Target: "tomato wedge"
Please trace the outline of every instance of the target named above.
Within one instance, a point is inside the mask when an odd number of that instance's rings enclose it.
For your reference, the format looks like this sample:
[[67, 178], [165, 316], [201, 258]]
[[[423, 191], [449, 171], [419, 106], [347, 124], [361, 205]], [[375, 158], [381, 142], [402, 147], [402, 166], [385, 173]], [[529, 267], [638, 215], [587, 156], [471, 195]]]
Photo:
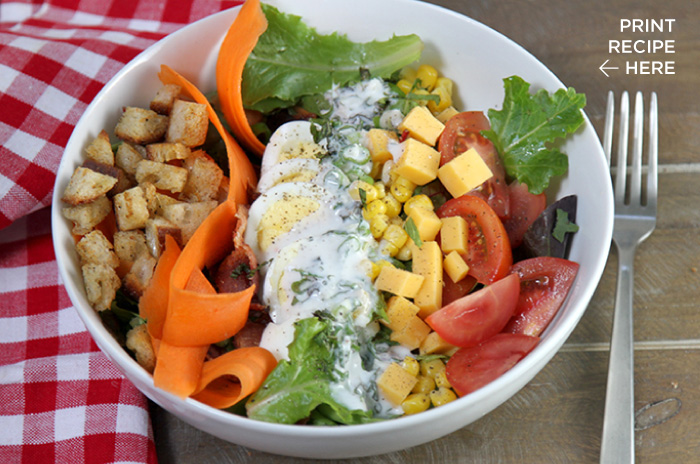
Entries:
[[436, 213], [440, 218], [452, 216], [461, 216], [466, 220], [469, 230], [467, 253], [463, 257], [470, 268], [469, 273], [481, 283], [490, 284], [504, 277], [509, 273], [513, 260], [509, 239], [502, 222], [491, 207], [481, 198], [468, 194], [450, 200], [437, 209]]
[[518, 274], [511, 274], [507, 277], [451, 303], [426, 318], [426, 323], [446, 341], [456, 346], [463, 347], [472, 347], [502, 331], [514, 313], [518, 299], [520, 280]]
[[490, 123], [482, 111], [469, 111], [457, 114], [448, 120], [439, 140], [438, 149], [441, 154], [441, 166], [472, 147], [478, 152], [493, 174], [491, 178], [475, 189], [471, 193], [481, 196], [496, 212], [501, 219], [510, 216], [510, 209], [507, 184], [505, 178], [505, 170], [492, 142], [480, 134], [481, 131], [490, 129]]
[[463, 297], [472, 291], [477, 283], [476, 279], [472, 276], [468, 276], [455, 283], [448, 277], [445, 278], [443, 282], [442, 303], [443, 307]]
[[514, 315], [503, 330], [504, 332], [538, 336], [547, 327], [562, 305], [568, 294], [577, 274], [579, 267], [578, 263], [566, 259], [551, 257], [535, 257], [514, 264], [511, 272], [520, 276], [520, 294]]
[[543, 193], [535, 195], [529, 192], [527, 185], [516, 181], [508, 185], [510, 209], [510, 217], [503, 220], [503, 224], [508, 234], [510, 240], [511, 248], [516, 248], [523, 242], [523, 237], [530, 226], [546, 208], [546, 195]]
[[461, 396], [468, 394], [486, 385], [508, 371], [532, 350], [539, 343], [539, 338], [521, 334], [512, 334], [500, 333], [488, 339], [475, 347], [459, 349], [449, 360], [446, 366], [446, 376], [454, 390]]

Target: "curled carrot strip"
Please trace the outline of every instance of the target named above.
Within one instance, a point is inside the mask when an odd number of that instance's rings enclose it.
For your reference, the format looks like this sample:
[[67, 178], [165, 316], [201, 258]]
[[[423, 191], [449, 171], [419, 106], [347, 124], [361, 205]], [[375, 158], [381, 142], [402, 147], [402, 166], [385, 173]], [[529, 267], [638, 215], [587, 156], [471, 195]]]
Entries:
[[[232, 336], [244, 326], [247, 320], [250, 302], [255, 291], [255, 285], [235, 293], [212, 293], [209, 289], [213, 290], [204, 277], [192, 273], [200, 273], [205, 266], [211, 266], [219, 261], [231, 250], [233, 233], [237, 219], [235, 218], [236, 206], [231, 202], [224, 202], [213, 211], [198, 228], [181, 253], [173, 269], [170, 281], [168, 312], [163, 329], [163, 340], [178, 346], [197, 345], [216, 343]], [[192, 289], [188, 288], [188, 282], [197, 283], [196, 288]]]
[[189, 347], [176, 346], [161, 340], [159, 344], [157, 361], [153, 375], [154, 385], [183, 399], [189, 396], [197, 389], [205, 357], [209, 346]]
[[255, 47], [260, 36], [267, 28], [267, 20], [260, 6], [259, 0], [247, 0], [242, 6], [236, 18], [227, 33], [220, 49], [216, 70], [217, 86], [219, 96], [225, 117], [237, 139], [243, 143], [249, 150], [261, 156], [265, 147], [257, 138], [251, 129], [245, 114], [242, 100], [241, 85], [244, 67], [248, 57]]
[[180, 86], [185, 94], [198, 103], [206, 105], [208, 114], [210, 120], [221, 136], [226, 146], [230, 174], [228, 199], [240, 204], [247, 204], [247, 196], [249, 191], [254, 189], [258, 178], [250, 161], [245, 153], [224, 127], [211, 104], [198, 88], [181, 75], [166, 65], [161, 65], [161, 69], [158, 75], [163, 84], [175, 84]]
[[[204, 363], [198, 386], [192, 398], [219, 409], [228, 408], [256, 391], [265, 379], [277, 364], [275, 357], [267, 350], [257, 347], [249, 347], [236, 349]], [[233, 376], [237, 378], [238, 382], [233, 381], [226, 376]]]
[[139, 315], [147, 321], [147, 325], [148, 331], [152, 338], [159, 339], [162, 337], [162, 331], [167, 312], [169, 291], [169, 283], [172, 270], [180, 254], [180, 248], [176, 241], [168, 234], [165, 239], [165, 244], [164, 249], [156, 266], [150, 283], [139, 300]]

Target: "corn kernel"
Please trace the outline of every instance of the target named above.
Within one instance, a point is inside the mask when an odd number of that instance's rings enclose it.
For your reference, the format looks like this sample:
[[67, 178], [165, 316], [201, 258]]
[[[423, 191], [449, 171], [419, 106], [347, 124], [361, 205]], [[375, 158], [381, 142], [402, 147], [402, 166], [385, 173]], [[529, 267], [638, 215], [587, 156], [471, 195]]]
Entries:
[[404, 203], [413, 195], [413, 191], [415, 190], [416, 184], [412, 182], [404, 177], [398, 176], [395, 181], [391, 183], [390, 190], [391, 193], [399, 202]]
[[417, 375], [417, 381], [414, 386], [412, 390], [413, 393], [429, 393], [435, 389], [436, 385], [434, 379], [430, 377], [422, 375]]
[[408, 239], [408, 235], [405, 230], [401, 227], [394, 224], [390, 224], [385, 231], [382, 237], [396, 247], [397, 251], [405, 244]]
[[383, 254], [388, 255], [394, 258], [398, 253], [400, 249], [390, 242], [382, 238], [379, 244], [379, 251]]
[[413, 393], [408, 396], [401, 404], [403, 410], [406, 415], [410, 415], [419, 413], [424, 411], [428, 409], [431, 403], [430, 398], [427, 393]]
[[386, 195], [386, 184], [381, 181], [377, 181], [379, 182], [375, 182], [374, 187], [377, 195], [377, 199], [383, 199]]
[[402, 206], [400, 202], [390, 193], [384, 196], [381, 200], [385, 203], [386, 207], [386, 214], [391, 218], [398, 217], [401, 212]]
[[418, 361], [414, 357], [406, 356], [402, 363], [402, 367], [414, 376], [417, 376], [420, 370], [420, 366]]
[[386, 204], [382, 200], [377, 199], [369, 201], [363, 209], [363, 215], [365, 219], [369, 221], [378, 215], [386, 215]]
[[421, 368], [421, 375], [426, 376], [433, 378], [440, 372], [445, 371], [445, 365], [441, 359], [438, 358], [430, 360], [424, 360], [420, 362]]
[[453, 82], [450, 78], [442, 77], [438, 77], [436, 81], [435, 88], [435, 89], [440, 88], [441, 88], [445, 89], [450, 96], [453, 94]]
[[451, 388], [451, 384], [449, 382], [446, 375], [446, 371], [442, 371], [437, 374], [436, 375], [434, 379], [437, 387], [440, 388], [440, 387]]
[[380, 267], [377, 263], [373, 262], [372, 261], [370, 269], [368, 273], [368, 276], [373, 280], [378, 276], [380, 271]]
[[431, 90], [431, 95], [437, 95], [439, 98], [439, 102], [428, 101], [428, 107], [430, 111], [434, 114], [438, 114], [452, 105], [452, 97], [445, 88], [441, 87], [436, 87], [432, 92]]
[[370, 227], [370, 231], [375, 239], [380, 239], [387, 228], [389, 219], [386, 214], [378, 214], [372, 218], [369, 222]]
[[408, 215], [410, 215], [412, 210], [416, 208], [421, 208], [431, 210], [435, 209], [434, 208], [432, 201], [427, 195], [423, 194], [412, 196], [412, 197], [405, 202], [404, 207], [404, 212]]
[[430, 393], [430, 399], [433, 406], [438, 407], [453, 401], [457, 399], [456, 394], [449, 388], [444, 387], [440, 387]]
[[416, 74], [416, 69], [410, 66], [404, 66], [399, 72], [399, 78], [402, 79], [409, 80], [407, 81], [413, 82], [416, 78], [417, 72]]
[[412, 247], [410, 246], [412, 242], [407, 241], [407, 243], [399, 249], [398, 253], [394, 256], [398, 259], [402, 261], [408, 261], [412, 259]]
[[376, 199], [377, 197], [377, 191], [373, 185], [361, 180], [353, 182], [350, 186], [348, 191], [350, 196], [356, 201], [360, 201], [361, 199], [359, 191], [361, 188], [365, 193], [365, 201], [368, 203]]
[[408, 94], [412, 90], [414, 81], [405, 79], [401, 79], [397, 82], [397, 86], [404, 94]]
[[429, 65], [424, 64], [419, 66], [416, 72], [416, 79], [420, 80], [420, 87], [429, 91], [433, 89], [436, 83], [438, 76], [438, 71], [434, 67]]

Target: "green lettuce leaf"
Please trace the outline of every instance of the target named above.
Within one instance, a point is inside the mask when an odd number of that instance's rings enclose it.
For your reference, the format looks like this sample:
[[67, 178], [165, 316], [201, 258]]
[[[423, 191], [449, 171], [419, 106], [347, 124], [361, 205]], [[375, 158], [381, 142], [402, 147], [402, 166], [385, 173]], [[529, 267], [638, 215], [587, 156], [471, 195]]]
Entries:
[[310, 417], [312, 423], [323, 424], [358, 424], [372, 421], [370, 412], [349, 409], [335, 401], [331, 394], [331, 384], [334, 379], [334, 360], [328, 323], [322, 321], [317, 318], [307, 318], [295, 324], [295, 340], [289, 347], [289, 360], [282, 360], [269, 376], [261, 387], [247, 402], [246, 407], [248, 417], [264, 421], [291, 424]]
[[337, 33], [322, 35], [304, 24], [299, 16], [284, 14], [272, 6], [261, 4], [268, 21], [268, 28], [262, 35], [245, 65], [242, 82], [243, 103], [246, 108], [267, 112], [295, 104], [302, 96], [322, 93], [331, 88], [333, 84], [343, 85], [361, 79], [361, 69], [369, 70], [371, 76], [387, 78], [395, 71], [419, 59], [423, 48], [422, 40], [416, 35], [397, 36], [385, 41], [373, 41], [365, 43], [354, 43], [345, 36]]
[[518, 76], [504, 78], [505, 96], [502, 110], [489, 109], [488, 114], [492, 129], [481, 133], [493, 142], [501, 157], [508, 176], [528, 185], [530, 192], [536, 194], [543, 192], [547, 187], [551, 178], [565, 174], [568, 168], [568, 158], [553, 143], [576, 131], [584, 122], [582, 110], [586, 103], [586, 97], [571, 88], [557, 90], [553, 95], [542, 89], [532, 95], [529, 90], [530, 85]]

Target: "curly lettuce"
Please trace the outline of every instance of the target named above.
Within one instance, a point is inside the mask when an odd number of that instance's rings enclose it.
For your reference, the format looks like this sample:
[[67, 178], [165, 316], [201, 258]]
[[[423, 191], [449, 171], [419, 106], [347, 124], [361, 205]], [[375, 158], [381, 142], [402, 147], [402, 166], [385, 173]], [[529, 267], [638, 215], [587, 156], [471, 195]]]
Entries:
[[423, 49], [423, 43], [417, 35], [395, 36], [388, 40], [359, 43], [352, 42], [344, 35], [336, 33], [323, 35], [304, 24], [301, 17], [283, 13], [270, 5], [261, 4], [269, 25], [262, 35], [245, 65], [242, 82], [243, 103], [245, 107], [267, 113], [275, 109], [293, 106], [302, 97], [322, 93], [330, 89], [334, 84], [342, 86], [361, 79], [368, 70], [372, 77], [389, 78], [394, 72], [419, 59]]

